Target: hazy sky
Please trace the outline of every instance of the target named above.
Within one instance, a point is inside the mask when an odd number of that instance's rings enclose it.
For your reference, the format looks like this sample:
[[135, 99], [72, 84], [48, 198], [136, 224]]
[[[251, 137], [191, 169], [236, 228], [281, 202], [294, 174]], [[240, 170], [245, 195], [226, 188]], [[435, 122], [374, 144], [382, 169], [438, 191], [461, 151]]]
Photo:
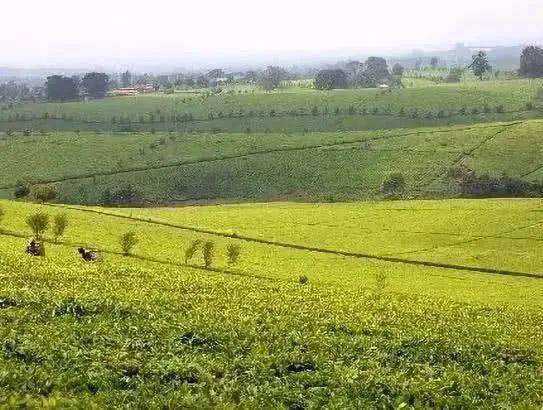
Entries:
[[65, 66], [99, 65], [128, 67], [137, 63], [178, 64], [185, 62], [210, 61], [214, 58], [231, 58], [256, 55], [279, 56], [299, 52], [312, 52], [342, 50], [391, 53], [419, 48], [446, 48], [456, 42], [477, 45], [514, 44], [543, 41], [543, 0], [387, 0], [383, 1], [345, 0], [203, 0], [199, 1], [169, 0], [140, 1], [132, 0], [0, 0], [0, 65]]

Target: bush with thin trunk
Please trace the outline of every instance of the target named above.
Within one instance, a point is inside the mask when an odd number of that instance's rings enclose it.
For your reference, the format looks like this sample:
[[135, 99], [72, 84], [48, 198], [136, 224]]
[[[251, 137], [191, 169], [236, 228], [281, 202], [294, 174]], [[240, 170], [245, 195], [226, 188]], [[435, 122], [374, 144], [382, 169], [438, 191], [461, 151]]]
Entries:
[[238, 244], [228, 244], [227, 247], [227, 252], [228, 264], [230, 265], [234, 265], [238, 261], [241, 251], [241, 246]]
[[122, 251], [124, 256], [130, 255], [131, 252], [134, 246], [138, 243], [138, 239], [136, 233], [132, 231], [123, 234], [120, 238], [120, 243]]
[[185, 265], [187, 265], [193, 257], [198, 250], [200, 246], [202, 241], [198, 239], [193, 241], [185, 251]]
[[208, 268], [212, 265], [213, 261], [215, 246], [214, 242], [212, 241], [206, 241], [203, 246], [203, 253], [204, 265], [207, 269]]
[[34, 214], [27, 217], [26, 220], [27, 225], [29, 226], [33, 233], [35, 238], [38, 240], [42, 239], [43, 235], [47, 230], [49, 226], [49, 214], [42, 212], [38, 212]]
[[53, 225], [53, 232], [55, 240], [56, 243], [60, 237], [63, 236], [68, 225], [68, 219], [66, 214], [64, 213], [59, 213], [61, 214], [57, 214], [54, 218]]

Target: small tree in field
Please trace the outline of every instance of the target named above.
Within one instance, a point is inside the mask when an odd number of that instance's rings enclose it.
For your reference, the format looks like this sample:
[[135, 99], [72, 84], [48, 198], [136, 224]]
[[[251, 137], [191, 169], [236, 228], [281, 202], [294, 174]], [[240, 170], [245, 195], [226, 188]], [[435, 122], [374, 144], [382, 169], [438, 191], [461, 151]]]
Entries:
[[47, 185], [43, 186], [39, 186], [34, 188], [33, 191], [33, 195], [35, 199], [41, 202], [50, 202], [57, 198], [58, 194], [58, 193], [57, 189], [53, 186]]
[[194, 240], [190, 245], [185, 251], [185, 265], [187, 265], [190, 261], [199, 248], [200, 246], [202, 241], [198, 239], [199, 240]]
[[241, 253], [241, 246], [238, 244], [228, 244], [227, 247], [227, 252], [228, 264], [230, 265], [234, 265], [238, 260]]
[[471, 65], [469, 66], [472, 70], [475, 76], [482, 80], [484, 75], [487, 71], [491, 71], [492, 68], [489, 63], [486, 53], [484, 51], [480, 51], [476, 54], [472, 56], [473, 60]]
[[381, 189], [382, 192], [386, 197], [391, 199], [400, 197], [404, 193], [405, 187], [405, 179], [401, 173], [392, 173], [386, 177], [382, 184]]
[[123, 255], [128, 256], [131, 252], [134, 246], [138, 243], [138, 239], [136, 233], [132, 231], [124, 233], [119, 240], [123, 254]]
[[55, 240], [56, 243], [60, 237], [63, 236], [66, 229], [68, 225], [68, 219], [66, 214], [64, 213], [60, 213], [62, 214], [58, 214], [54, 217], [53, 226], [53, 232]]
[[215, 245], [213, 241], [206, 241], [203, 246], [203, 253], [204, 265], [207, 269], [208, 268], [212, 265], [214, 255]]
[[26, 218], [26, 222], [32, 231], [36, 239], [38, 240], [42, 239], [43, 235], [47, 230], [49, 226], [49, 214], [42, 212], [38, 212], [32, 215], [31, 215]]

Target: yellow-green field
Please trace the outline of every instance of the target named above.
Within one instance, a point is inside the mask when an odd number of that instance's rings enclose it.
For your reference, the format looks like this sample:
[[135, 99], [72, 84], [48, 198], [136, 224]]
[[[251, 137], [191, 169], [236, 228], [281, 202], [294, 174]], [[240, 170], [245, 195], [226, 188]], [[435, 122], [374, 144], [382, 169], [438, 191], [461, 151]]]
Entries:
[[[4, 214], [0, 226], [0, 406], [121, 407], [280, 407], [287, 408], [405, 406], [539, 408], [543, 403], [543, 315], [543, 206], [540, 200], [452, 200], [446, 201], [399, 201], [338, 204], [307, 204], [277, 203], [153, 209], [116, 209], [73, 207], [0, 201]], [[45, 259], [24, 255], [25, 240], [32, 235], [24, 220], [36, 211], [67, 214], [69, 227], [56, 244], [48, 232]], [[185, 266], [183, 253], [194, 239], [215, 242], [215, 256], [210, 268], [204, 268], [200, 252]], [[140, 240], [130, 256], [122, 256], [117, 238], [126, 231], [134, 231]], [[79, 261], [76, 250], [80, 244], [99, 250], [103, 260], [89, 264]], [[226, 261], [226, 245], [240, 244], [241, 259], [231, 266]]]

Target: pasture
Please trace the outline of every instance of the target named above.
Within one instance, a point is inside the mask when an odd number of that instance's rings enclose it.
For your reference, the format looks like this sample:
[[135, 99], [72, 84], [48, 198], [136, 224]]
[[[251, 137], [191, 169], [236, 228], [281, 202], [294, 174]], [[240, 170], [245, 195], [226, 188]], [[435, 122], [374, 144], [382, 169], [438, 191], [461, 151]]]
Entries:
[[[281, 407], [286, 408], [403, 406], [458, 407], [513, 407], [534, 408], [541, 407], [543, 339], [541, 308], [543, 301], [543, 262], [540, 248], [543, 218], [540, 200], [483, 200], [479, 201], [425, 201], [337, 204], [256, 204], [147, 210], [71, 207], [0, 201], [5, 213], [0, 228], [0, 344], [0, 406], [123, 407], [182, 405], [188, 407]], [[55, 244], [47, 234], [46, 258], [30, 258], [22, 252], [29, 233], [24, 218], [39, 209], [53, 215], [64, 211], [70, 220], [66, 234]], [[205, 269], [199, 253], [185, 266], [182, 253], [194, 239], [214, 241], [216, 250], [212, 265]], [[466, 270], [344, 255], [340, 251], [378, 256], [437, 261], [467, 266]], [[121, 256], [117, 236], [132, 229], [140, 240], [131, 256]], [[103, 261], [89, 265], [77, 260], [76, 248], [80, 244], [100, 250]], [[240, 260], [234, 265], [226, 264], [225, 247], [232, 242], [241, 245]], [[532, 276], [480, 271], [484, 268], [513, 269]]]

